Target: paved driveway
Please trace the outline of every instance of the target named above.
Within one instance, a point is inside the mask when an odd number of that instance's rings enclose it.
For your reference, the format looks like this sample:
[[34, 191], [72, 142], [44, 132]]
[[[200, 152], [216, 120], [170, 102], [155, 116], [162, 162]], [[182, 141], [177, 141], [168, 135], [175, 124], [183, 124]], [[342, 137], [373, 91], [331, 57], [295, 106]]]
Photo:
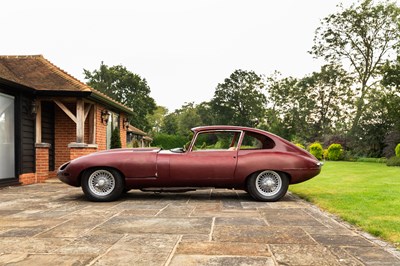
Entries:
[[178, 194], [157, 194], [132, 191], [119, 201], [110, 203], [93, 203], [85, 200], [80, 188], [73, 188], [54, 180], [47, 183], [21, 187], [4, 188], [0, 190], [0, 265], [202, 265], [400, 265], [400, 260], [396, 251], [385, 243], [358, 232], [311, 205], [289, 194], [282, 201], [274, 203], [254, 202], [245, 192], [225, 190], [209, 190]]

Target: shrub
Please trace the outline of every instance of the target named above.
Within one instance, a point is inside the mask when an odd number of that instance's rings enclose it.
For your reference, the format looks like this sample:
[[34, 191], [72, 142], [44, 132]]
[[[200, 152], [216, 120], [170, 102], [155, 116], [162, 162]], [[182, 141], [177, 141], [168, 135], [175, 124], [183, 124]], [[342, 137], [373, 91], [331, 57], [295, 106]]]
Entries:
[[354, 155], [349, 151], [344, 151], [342, 155], [342, 160], [352, 162], [354, 162], [358, 160], [358, 157]]
[[399, 166], [400, 168], [400, 157], [394, 156], [388, 159], [386, 164], [388, 165], [386, 166]]
[[121, 148], [121, 146], [120, 131], [118, 127], [116, 127], [112, 132], [111, 136], [111, 140], [110, 147], [111, 149], [120, 148]]
[[141, 146], [140, 145], [139, 141], [135, 139], [135, 140], [132, 141], [132, 146], [133, 148], [137, 148]]
[[328, 158], [328, 149], [324, 149], [323, 152], [323, 158], [327, 160]]
[[153, 139], [152, 146], [164, 148], [162, 149], [170, 149], [174, 148], [183, 147], [187, 142], [188, 141], [186, 137], [182, 136], [163, 134], [156, 134]]
[[334, 143], [330, 145], [327, 150], [327, 157], [329, 160], [336, 161], [340, 159], [343, 153], [342, 145], [340, 144]]
[[397, 145], [395, 149], [395, 153], [397, 157], [400, 157], [400, 143], [398, 144]]
[[399, 142], [400, 144], [400, 131], [390, 131], [385, 137], [383, 142], [384, 144], [383, 155], [387, 158], [391, 158], [389, 157], [395, 156], [395, 149]]
[[385, 158], [371, 158], [365, 157], [361, 157], [357, 159], [357, 162], [366, 162], [381, 163], [387, 163], [387, 159]]
[[300, 143], [293, 143], [298, 147], [304, 149], [305, 149], [305, 146]]
[[312, 143], [309, 147], [309, 152], [313, 155], [319, 160], [321, 160], [323, 157], [323, 150], [322, 145], [318, 142], [314, 142], [316, 143]]
[[346, 147], [346, 137], [342, 135], [328, 135], [330, 136], [325, 136], [323, 143], [324, 148], [325, 147], [329, 147], [332, 144], [340, 144], [343, 146], [341, 147]]

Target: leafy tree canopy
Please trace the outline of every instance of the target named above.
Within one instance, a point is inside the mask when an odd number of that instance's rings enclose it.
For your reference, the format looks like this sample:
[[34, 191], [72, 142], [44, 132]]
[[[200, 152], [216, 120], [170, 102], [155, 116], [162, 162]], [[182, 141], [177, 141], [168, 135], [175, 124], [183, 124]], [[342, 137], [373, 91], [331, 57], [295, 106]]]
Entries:
[[146, 116], [148, 122], [151, 127], [151, 133], [157, 133], [161, 131], [161, 129], [163, 122], [164, 118], [167, 114], [168, 113], [168, 109], [165, 107], [161, 106], [157, 106], [156, 110], [152, 113], [154, 114], [148, 114], [147, 117]]
[[150, 129], [146, 117], [148, 114], [152, 114], [156, 107], [155, 101], [150, 95], [150, 88], [148, 85], [146, 80], [128, 70], [124, 66], [120, 65], [109, 67], [102, 62], [99, 69], [92, 71], [84, 69], [85, 80], [86, 78], [88, 80], [87, 84], [95, 89], [100, 91], [117, 101], [118, 101], [134, 110], [134, 115], [130, 117], [130, 123], [137, 127], [146, 130]]
[[385, 60], [390, 58], [399, 47], [400, 43], [400, 9], [395, 2], [386, 1], [375, 5], [372, 0], [365, 0], [345, 9], [340, 5], [341, 10], [338, 13], [332, 14], [322, 20], [321, 25], [316, 31], [314, 41], [314, 45], [310, 53], [317, 57], [323, 58], [329, 62], [337, 64], [343, 63], [350, 66], [358, 85], [357, 90], [358, 97], [356, 103], [356, 109], [352, 125], [352, 131], [356, 130], [365, 107], [367, 103], [367, 98], [371, 95], [371, 91], [376, 82], [376, 78], [379, 73], [380, 66]]
[[387, 87], [391, 87], [395, 88], [398, 93], [400, 94], [400, 55], [398, 55], [396, 61], [390, 62], [386, 62], [382, 68], [382, 73], [383, 77], [381, 82], [383, 86]]
[[211, 109], [216, 123], [221, 124], [226, 124], [248, 126], [253, 127], [260, 123], [265, 118], [265, 110], [266, 98], [262, 90], [265, 86], [261, 76], [252, 71], [235, 70], [230, 76], [231, 77], [225, 79], [223, 83], [218, 84], [214, 94], [214, 96], [210, 103]]

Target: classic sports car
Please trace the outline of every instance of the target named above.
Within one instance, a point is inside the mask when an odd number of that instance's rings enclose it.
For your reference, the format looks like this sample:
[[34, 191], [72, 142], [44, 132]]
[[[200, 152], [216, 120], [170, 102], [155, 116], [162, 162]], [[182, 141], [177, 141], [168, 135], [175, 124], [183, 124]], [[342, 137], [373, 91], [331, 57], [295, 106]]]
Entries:
[[193, 128], [193, 138], [187, 148], [178, 148], [170, 150], [164, 150], [157, 148], [115, 149], [93, 153], [73, 160], [62, 165], [58, 171], [58, 176], [61, 181], [76, 187], [82, 186], [82, 190], [88, 199], [94, 201], [110, 201], [118, 199], [125, 192], [131, 189], [140, 189], [144, 191], [167, 192], [182, 192], [204, 188], [225, 188], [246, 190], [254, 199], [262, 201], [277, 201], [285, 195], [289, 185], [305, 181], [319, 174], [322, 164], [308, 152], [277, 136], [268, 132], [252, 128], [232, 126], [205, 126]]

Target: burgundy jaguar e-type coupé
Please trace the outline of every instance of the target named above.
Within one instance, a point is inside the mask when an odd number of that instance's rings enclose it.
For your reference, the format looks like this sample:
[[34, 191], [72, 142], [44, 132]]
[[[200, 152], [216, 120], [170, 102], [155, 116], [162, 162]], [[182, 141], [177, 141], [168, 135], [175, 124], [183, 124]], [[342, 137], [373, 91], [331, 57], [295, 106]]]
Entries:
[[305, 181], [319, 174], [321, 170], [321, 163], [308, 152], [277, 136], [268, 132], [252, 128], [232, 126], [205, 126], [192, 129], [194, 137], [188, 147], [165, 150], [153, 148], [115, 149], [95, 153], [78, 158], [62, 165], [58, 171], [58, 176], [61, 181], [73, 186], [81, 186], [84, 193], [89, 200], [98, 201], [110, 201], [118, 199], [123, 192], [132, 189], [139, 189], [143, 191], [174, 192], [181, 192], [203, 188], [225, 188], [246, 190], [254, 199], [262, 201], [277, 201], [285, 195], [289, 185]]

